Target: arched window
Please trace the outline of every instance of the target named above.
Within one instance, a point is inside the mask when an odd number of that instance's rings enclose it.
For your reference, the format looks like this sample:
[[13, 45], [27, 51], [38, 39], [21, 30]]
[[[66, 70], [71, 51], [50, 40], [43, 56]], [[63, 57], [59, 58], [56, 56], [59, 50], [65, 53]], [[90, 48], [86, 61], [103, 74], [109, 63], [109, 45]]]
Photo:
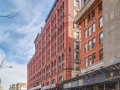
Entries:
[[48, 80], [47, 85], [49, 85], [50, 84]]
[[64, 60], [64, 54], [62, 54], [62, 60]]
[[52, 82], [52, 84], [56, 84], [56, 81], [55, 78]]
[[64, 77], [62, 75], [59, 80], [61, 84], [64, 80]]

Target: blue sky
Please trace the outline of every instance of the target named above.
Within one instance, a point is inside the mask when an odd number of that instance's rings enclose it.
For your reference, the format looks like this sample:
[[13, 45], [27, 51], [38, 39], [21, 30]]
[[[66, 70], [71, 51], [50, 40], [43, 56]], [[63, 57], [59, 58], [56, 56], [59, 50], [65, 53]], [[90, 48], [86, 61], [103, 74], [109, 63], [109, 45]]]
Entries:
[[[46, 18], [49, 11], [54, 2], [54, 0], [0, 0], [0, 15], [6, 15], [12, 12], [20, 12], [18, 15], [12, 18], [6, 18], [0, 17], [0, 43], [3, 43], [0, 49], [1, 50], [0, 55], [2, 55], [6, 56], [5, 60], [7, 61], [6, 67], [10, 65], [14, 68], [10, 69], [6, 68], [2, 69], [0, 69], [0, 78], [1, 78], [3, 82], [3, 88], [4, 86], [5, 90], [8, 90], [9, 86], [10, 85], [14, 83], [21, 82], [26, 82], [27, 75], [27, 71], [26, 66], [30, 59], [34, 53], [34, 43], [35, 37], [36, 37], [38, 32], [40, 32], [40, 29], [43, 25], [44, 27], [45, 18]], [[3, 58], [3, 57], [0, 57], [0, 61]]]

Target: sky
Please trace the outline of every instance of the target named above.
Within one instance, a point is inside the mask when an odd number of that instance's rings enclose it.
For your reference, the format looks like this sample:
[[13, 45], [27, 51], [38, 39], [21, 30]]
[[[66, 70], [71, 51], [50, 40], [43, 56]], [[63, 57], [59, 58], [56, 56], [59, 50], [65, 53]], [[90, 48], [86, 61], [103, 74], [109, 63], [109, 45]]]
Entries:
[[3, 59], [4, 60], [6, 64], [3, 66], [12, 66], [12, 68], [4, 68], [0, 69], [0, 77], [2, 81], [2, 85], [4, 89], [4, 90], [8, 90], [11, 84], [15, 84], [19, 82], [27, 82], [27, 64], [32, 57], [34, 53], [34, 41], [37, 35], [40, 31], [40, 28], [44, 26], [45, 22], [45, 20], [54, 2], [54, 0], [0, 0], [0, 15], [7, 15], [13, 12], [18, 13], [15, 17], [10, 18], [4, 17], [0, 17], [0, 63]]

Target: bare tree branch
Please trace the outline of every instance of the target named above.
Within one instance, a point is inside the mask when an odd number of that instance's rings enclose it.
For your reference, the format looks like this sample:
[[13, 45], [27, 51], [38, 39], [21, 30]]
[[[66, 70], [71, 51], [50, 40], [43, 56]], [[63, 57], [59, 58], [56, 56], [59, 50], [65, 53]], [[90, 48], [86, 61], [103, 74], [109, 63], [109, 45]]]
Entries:
[[21, 12], [13, 12], [7, 15], [0, 15], [0, 17], [4, 17], [11, 18], [16, 16]]

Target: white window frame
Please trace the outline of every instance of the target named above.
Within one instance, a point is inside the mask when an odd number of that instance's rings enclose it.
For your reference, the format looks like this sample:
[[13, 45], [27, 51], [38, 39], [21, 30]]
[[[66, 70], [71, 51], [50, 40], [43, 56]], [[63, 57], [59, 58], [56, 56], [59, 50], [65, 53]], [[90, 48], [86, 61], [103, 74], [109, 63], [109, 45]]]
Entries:
[[92, 25], [92, 32], [93, 34], [96, 30], [96, 27], [94, 22]]
[[99, 20], [99, 27], [102, 27], [103, 25], [103, 17], [100, 17]]
[[91, 25], [88, 29], [89, 35], [89, 37], [92, 33]]

